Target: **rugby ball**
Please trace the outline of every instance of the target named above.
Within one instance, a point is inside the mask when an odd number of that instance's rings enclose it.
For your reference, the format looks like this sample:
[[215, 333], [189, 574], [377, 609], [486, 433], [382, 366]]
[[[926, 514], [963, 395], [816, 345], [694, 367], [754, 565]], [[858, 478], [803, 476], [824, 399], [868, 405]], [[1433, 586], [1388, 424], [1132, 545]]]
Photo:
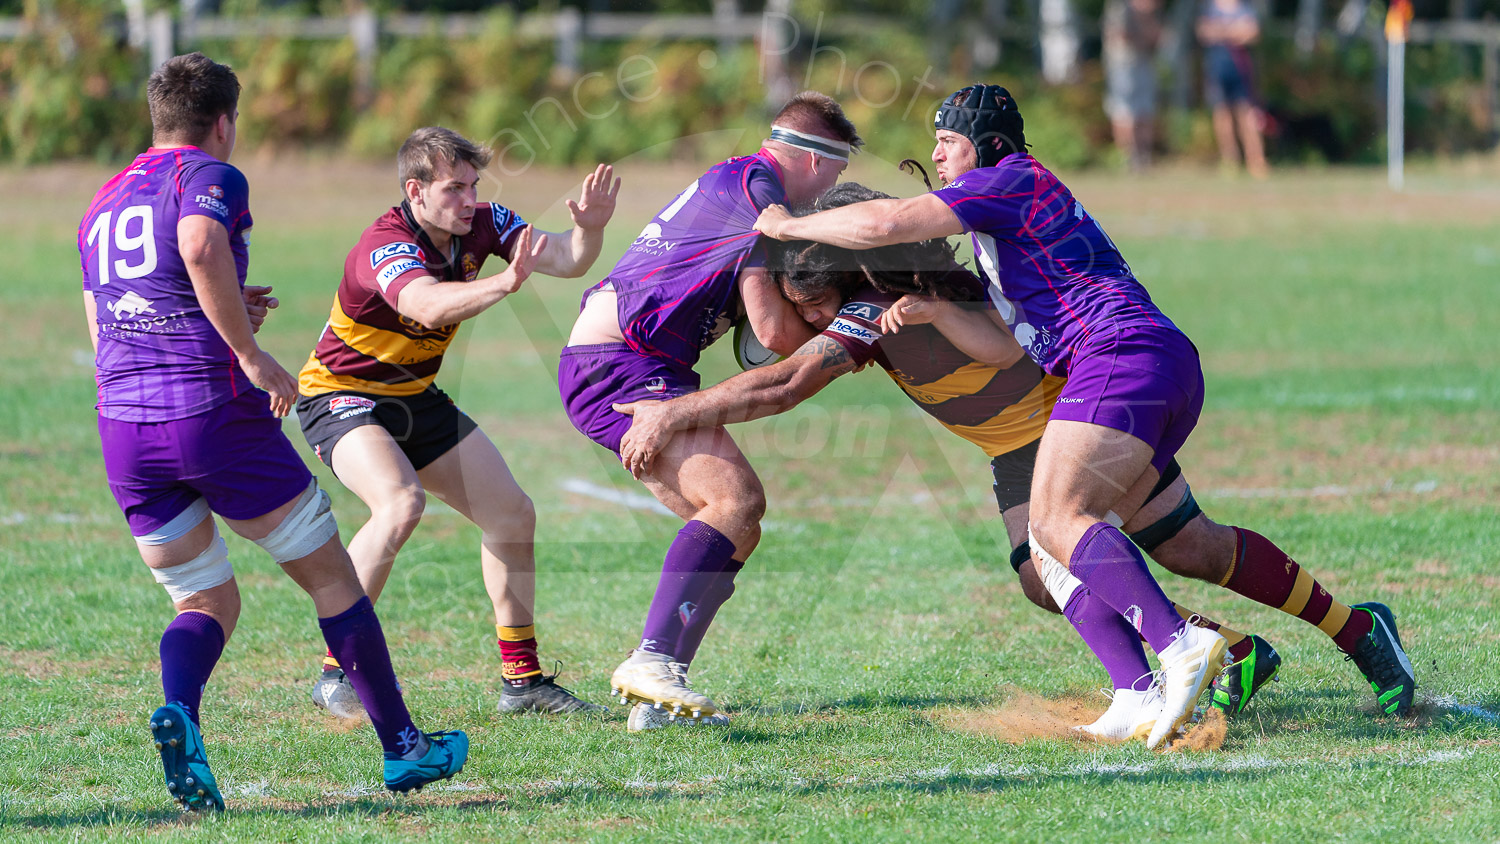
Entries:
[[732, 338], [736, 361], [742, 370], [748, 371], [775, 363], [784, 358], [769, 350], [759, 341], [749, 323], [748, 317], [742, 316], [734, 324]]

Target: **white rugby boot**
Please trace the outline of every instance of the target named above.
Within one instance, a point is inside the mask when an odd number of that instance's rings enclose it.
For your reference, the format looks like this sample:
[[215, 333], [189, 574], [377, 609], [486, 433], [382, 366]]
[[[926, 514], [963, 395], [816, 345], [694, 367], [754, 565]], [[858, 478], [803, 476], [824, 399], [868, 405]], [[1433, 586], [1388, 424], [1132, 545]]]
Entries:
[[631, 709], [627, 722], [627, 732], [638, 732], [661, 729], [670, 727], [695, 726], [728, 727], [730, 722], [729, 717], [722, 711], [696, 719], [688, 718], [675, 718], [668, 712], [645, 703], [636, 703]]
[[1173, 735], [1192, 714], [1199, 696], [1209, 687], [1220, 670], [1226, 646], [1226, 640], [1217, 632], [1185, 623], [1182, 634], [1170, 645], [1158, 654], [1160, 664], [1159, 675], [1162, 688], [1162, 708], [1147, 740], [1147, 749], [1155, 749]]
[[1153, 677], [1153, 681], [1145, 691], [1138, 691], [1127, 688], [1104, 692], [1111, 700], [1111, 705], [1103, 715], [1091, 724], [1074, 726], [1074, 730], [1088, 735], [1096, 739], [1122, 742], [1146, 738], [1154, 726], [1162, 708], [1162, 695], [1158, 677]]
[[611, 681], [612, 693], [620, 698], [621, 703], [643, 703], [671, 717], [697, 720], [718, 713], [718, 707], [710, 698], [691, 689], [687, 680], [685, 667], [673, 661], [669, 656], [636, 649], [613, 673]]

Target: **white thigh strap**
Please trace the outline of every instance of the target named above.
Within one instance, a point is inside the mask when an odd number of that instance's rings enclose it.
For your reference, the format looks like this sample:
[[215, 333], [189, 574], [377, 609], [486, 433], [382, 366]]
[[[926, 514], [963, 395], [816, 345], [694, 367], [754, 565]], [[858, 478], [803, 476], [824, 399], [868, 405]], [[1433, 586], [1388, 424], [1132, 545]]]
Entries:
[[268, 552], [279, 565], [303, 559], [321, 547], [331, 538], [337, 535], [337, 527], [326, 492], [322, 491], [314, 479], [281, 523], [264, 538], [255, 542]]
[[164, 587], [175, 604], [192, 595], [222, 584], [233, 578], [233, 570], [228, 558], [226, 545], [215, 526], [212, 540], [208, 548], [198, 556], [184, 563], [164, 569], [151, 569], [153, 577]]

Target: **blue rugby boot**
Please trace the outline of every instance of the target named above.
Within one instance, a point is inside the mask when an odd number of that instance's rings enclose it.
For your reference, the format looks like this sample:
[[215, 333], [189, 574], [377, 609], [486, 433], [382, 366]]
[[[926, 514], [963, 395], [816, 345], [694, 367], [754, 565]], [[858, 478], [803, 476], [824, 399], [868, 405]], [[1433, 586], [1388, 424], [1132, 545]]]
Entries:
[[1387, 606], [1374, 601], [1355, 605], [1352, 609], [1371, 613], [1373, 629], [1346, 658], [1354, 662], [1370, 684], [1377, 697], [1377, 706], [1382, 714], [1408, 715], [1413, 703], [1416, 683], [1412, 666], [1402, 646], [1395, 624], [1395, 616]]
[[157, 709], [150, 718], [150, 725], [155, 745], [161, 756], [167, 790], [185, 811], [215, 811], [224, 809], [224, 802], [207, 762], [200, 731], [181, 704], [172, 701]]
[[1256, 635], [1251, 635], [1252, 651], [1248, 656], [1227, 666], [1215, 679], [1211, 687], [1209, 704], [1212, 708], [1220, 710], [1227, 718], [1232, 718], [1242, 713], [1257, 692], [1275, 678], [1282, 661], [1275, 649], [1264, 639]]
[[384, 780], [387, 789], [396, 792], [420, 791], [427, 783], [450, 778], [462, 770], [467, 759], [469, 746], [468, 736], [462, 731], [442, 731], [424, 734], [429, 743], [428, 750], [421, 759], [411, 761], [405, 760], [395, 753], [385, 753]]

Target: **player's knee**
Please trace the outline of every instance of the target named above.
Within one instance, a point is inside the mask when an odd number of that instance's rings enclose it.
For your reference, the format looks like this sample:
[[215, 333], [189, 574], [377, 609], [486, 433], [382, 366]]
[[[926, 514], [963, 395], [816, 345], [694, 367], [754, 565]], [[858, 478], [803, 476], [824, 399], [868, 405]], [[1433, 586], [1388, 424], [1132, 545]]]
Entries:
[[477, 517], [483, 520], [481, 526], [486, 536], [501, 541], [528, 541], [534, 536], [536, 524], [536, 512], [534, 503], [530, 497], [522, 493], [502, 503], [497, 502], [488, 507], [485, 513]]
[[321, 491], [315, 479], [294, 503], [279, 525], [263, 538], [253, 541], [268, 552], [279, 565], [303, 559], [324, 546], [331, 539], [337, 537], [337, 527], [326, 492]]
[[426, 492], [421, 487], [402, 487], [391, 491], [372, 507], [372, 518], [392, 531], [405, 537], [412, 533], [425, 513]]
[[233, 580], [233, 570], [228, 558], [227, 547], [215, 526], [212, 533], [212, 539], [206, 549], [188, 561], [169, 567], [150, 569], [156, 581], [164, 587], [174, 604], [180, 607], [185, 602], [191, 602], [200, 594]]

